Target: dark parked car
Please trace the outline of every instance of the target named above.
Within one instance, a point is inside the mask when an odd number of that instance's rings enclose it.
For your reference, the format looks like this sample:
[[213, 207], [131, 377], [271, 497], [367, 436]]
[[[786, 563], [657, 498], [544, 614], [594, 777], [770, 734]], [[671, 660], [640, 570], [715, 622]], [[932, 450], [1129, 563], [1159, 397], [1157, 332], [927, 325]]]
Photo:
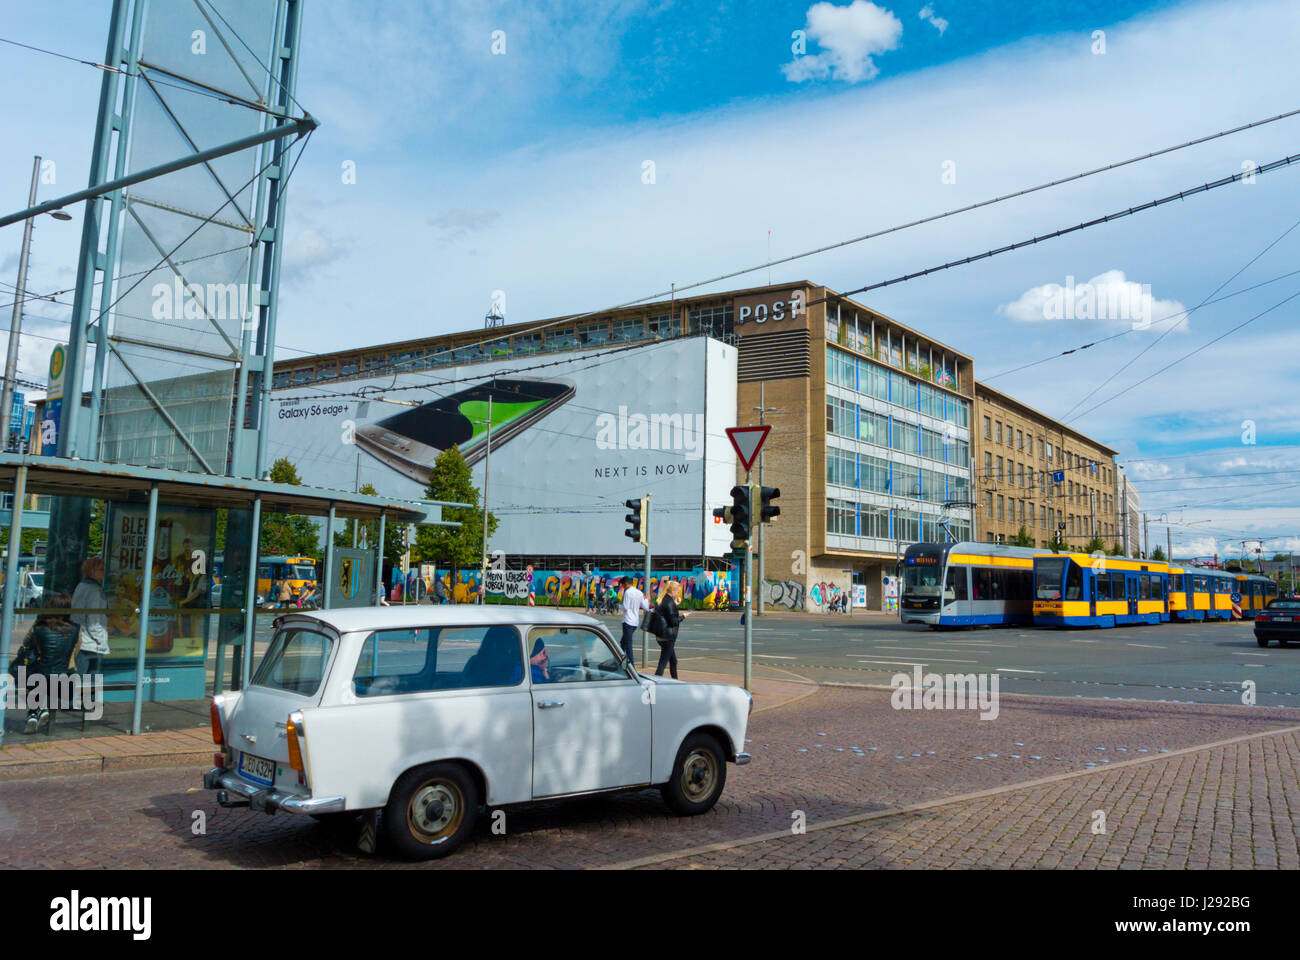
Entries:
[[1265, 609], [1258, 614], [1254, 621], [1254, 631], [1259, 647], [1267, 647], [1270, 640], [1277, 640], [1280, 646], [1285, 646], [1294, 641], [1300, 642], [1300, 599], [1286, 599], [1281, 598], [1271, 600]]

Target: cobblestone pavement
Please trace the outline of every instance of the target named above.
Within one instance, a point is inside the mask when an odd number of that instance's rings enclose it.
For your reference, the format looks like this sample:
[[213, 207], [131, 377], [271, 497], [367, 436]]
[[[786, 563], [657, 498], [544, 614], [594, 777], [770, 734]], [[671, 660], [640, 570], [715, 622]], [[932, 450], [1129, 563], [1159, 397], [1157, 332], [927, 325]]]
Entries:
[[[412, 866], [355, 851], [355, 828], [217, 807], [210, 793], [198, 789], [201, 769], [148, 769], [0, 783], [0, 867], [392, 867], [445, 868], [586, 867], [633, 865], [644, 859], [789, 831], [794, 810], [805, 813], [809, 834], [682, 859], [671, 866], [1018, 865], [1295, 865], [1296, 743], [1290, 734], [1159, 760], [1161, 753], [1286, 727], [1294, 721], [1294, 710], [1003, 696], [999, 718], [982, 722], [973, 711], [893, 711], [888, 691], [826, 686], [808, 697], [752, 717], [749, 767], [729, 767], [727, 789], [714, 811], [694, 819], [671, 818], [652, 789], [507, 810], [506, 836], [493, 835], [486, 816], [469, 845], [449, 860]], [[830, 829], [816, 829], [818, 824], [1087, 769], [1106, 772], [908, 815]], [[1107, 835], [1091, 835], [1091, 810], [1107, 810]], [[1158, 762], [1109, 771], [1110, 762], [1156, 757]]]

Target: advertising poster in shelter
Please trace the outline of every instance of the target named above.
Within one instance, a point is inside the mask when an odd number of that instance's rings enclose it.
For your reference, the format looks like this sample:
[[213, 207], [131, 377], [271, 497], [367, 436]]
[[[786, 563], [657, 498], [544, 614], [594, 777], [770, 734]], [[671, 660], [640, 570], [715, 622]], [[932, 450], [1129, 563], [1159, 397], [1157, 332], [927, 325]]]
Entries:
[[153, 555], [146, 556], [148, 512], [146, 506], [112, 504], [107, 518], [105, 591], [108, 595], [110, 653], [107, 659], [114, 666], [134, 665], [137, 657], [140, 621], [139, 614], [146, 565], [151, 571], [150, 608], [146, 631], [146, 657], [149, 664], [159, 666], [201, 661], [205, 657], [212, 584], [210, 568], [215, 532], [215, 510], [159, 505]]

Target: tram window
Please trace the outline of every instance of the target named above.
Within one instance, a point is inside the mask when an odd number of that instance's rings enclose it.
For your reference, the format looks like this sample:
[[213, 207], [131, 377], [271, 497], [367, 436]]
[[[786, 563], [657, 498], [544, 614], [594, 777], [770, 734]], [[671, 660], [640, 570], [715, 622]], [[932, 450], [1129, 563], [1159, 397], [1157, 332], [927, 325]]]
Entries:
[[1151, 576], [1151, 599], [1156, 600], [1164, 600], [1164, 595], [1163, 580], [1158, 576]]
[[1103, 601], [1111, 599], [1111, 593], [1110, 578], [1108, 572], [1100, 571], [1095, 574], [1096, 588], [1095, 586], [1096, 600]]
[[1076, 564], [1070, 563], [1066, 577], [1065, 594], [1064, 600], [1078, 600], [1082, 599], [1082, 569]]
[[949, 566], [947, 573], [944, 595], [945, 601], [968, 601], [967, 567], [961, 566]]
[[1141, 600], [1147, 600], [1151, 599], [1151, 592], [1150, 575], [1144, 573], [1139, 575], [1139, 589], [1138, 598]]
[[1182, 583], [1183, 578], [1181, 574], [1172, 574], [1170, 580], [1170, 588], [1171, 592], [1181, 592], [1183, 588]]
[[992, 570], [981, 568], [972, 570], [974, 593], [973, 600], [978, 601], [985, 601], [994, 599], [992, 581]]

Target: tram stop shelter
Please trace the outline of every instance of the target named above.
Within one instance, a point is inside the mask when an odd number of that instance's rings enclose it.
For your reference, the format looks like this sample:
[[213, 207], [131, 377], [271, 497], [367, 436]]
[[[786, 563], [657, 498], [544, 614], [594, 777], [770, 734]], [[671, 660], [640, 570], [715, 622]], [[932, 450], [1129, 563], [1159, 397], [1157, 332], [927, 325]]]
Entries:
[[[0, 454], [0, 493], [11, 494], [12, 510], [0, 512], [0, 528], [8, 531], [0, 638], [0, 671], [8, 667], [27, 628], [26, 618], [47, 614], [95, 614], [107, 617], [110, 653], [102, 657], [97, 673], [103, 703], [131, 703], [130, 733], [140, 734], [143, 704], [170, 701], [196, 704], [225, 685], [239, 689], [250, 681], [257, 627], [269, 628], [274, 615], [268, 557], [258, 556], [263, 526], [298, 517], [324, 517], [324, 569], [318, 574], [317, 607], [376, 605], [386, 523], [456, 525], [442, 520], [442, 509], [467, 504], [397, 499], [351, 492], [122, 464], [24, 454]], [[41, 596], [24, 595], [18, 570], [24, 515], [34, 503], [49, 510], [48, 552]], [[82, 578], [86, 559], [103, 559], [102, 606], [85, 609], [49, 606], [56, 595], [66, 604]], [[26, 703], [13, 675], [0, 672], [0, 744], [4, 738], [6, 708]], [[338, 520], [352, 520], [352, 539], [334, 530]], [[21, 714], [7, 722], [12, 733]]]

